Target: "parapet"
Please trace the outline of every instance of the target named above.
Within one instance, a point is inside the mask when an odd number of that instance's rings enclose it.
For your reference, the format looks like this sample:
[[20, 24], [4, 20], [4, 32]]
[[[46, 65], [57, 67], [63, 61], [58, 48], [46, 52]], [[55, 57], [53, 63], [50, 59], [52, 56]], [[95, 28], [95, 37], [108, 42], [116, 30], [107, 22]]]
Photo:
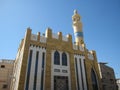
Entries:
[[62, 32], [58, 32], [57, 34], [53, 33], [52, 34], [52, 29], [48, 28], [46, 30], [45, 34], [40, 35], [42, 34], [39, 32], [36, 34], [32, 34], [32, 30], [29, 28], [28, 27], [26, 34], [26, 38], [28, 34], [28, 38], [29, 36], [30, 40], [35, 41], [42, 43], [46, 43], [45, 44], [48, 42], [59, 40], [57, 41], [61, 42], [65, 42], [72, 45], [73, 46], [73, 50], [81, 51], [82, 52], [86, 52], [86, 54], [89, 60], [97, 60], [96, 53], [94, 50], [89, 51], [88, 49], [87, 51], [85, 44], [79, 45], [78, 46], [75, 42], [73, 45], [72, 40], [72, 36], [69, 34], [65, 36], [62, 35]]
[[36, 41], [38, 41], [42, 43], [46, 43], [47, 41], [51, 39], [55, 39], [61, 41], [68, 42], [72, 42], [72, 36], [69, 34], [65, 36], [62, 35], [62, 32], [58, 32], [57, 34], [53, 33], [52, 34], [52, 29], [48, 28], [47, 27], [45, 34], [42, 35], [41, 36], [39, 31], [37, 34], [31, 34], [31, 40]]
[[6, 63], [13, 64], [15, 60], [6, 59], [2, 59], [1, 58], [0, 63]]

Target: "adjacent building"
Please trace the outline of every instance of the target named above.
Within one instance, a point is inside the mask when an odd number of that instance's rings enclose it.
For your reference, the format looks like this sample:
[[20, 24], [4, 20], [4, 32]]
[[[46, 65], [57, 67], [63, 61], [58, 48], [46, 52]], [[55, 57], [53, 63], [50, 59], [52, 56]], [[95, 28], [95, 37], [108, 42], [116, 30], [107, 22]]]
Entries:
[[99, 67], [101, 79], [102, 86], [102, 90], [117, 90], [116, 78], [115, 77], [114, 71], [111, 67], [106, 65], [108, 63], [99, 63]]
[[14, 62], [14, 60], [1, 59], [0, 62], [0, 90], [10, 90], [10, 86], [12, 77], [11, 78], [12, 74]]
[[82, 27], [81, 17], [75, 9], [73, 17], [72, 15], [73, 30], [75, 37], [75, 43], [73, 43], [71, 35], [63, 36], [61, 31], [56, 34], [52, 33], [52, 29], [48, 28], [46, 30], [45, 35], [41, 35], [39, 31], [36, 35], [32, 33], [32, 29], [28, 28], [27, 29], [25, 36], [21, 41], [16, 58], [14, 65], [13, 76], [11, 77], [13, 77], [11, 85], [11, 90], [101, 90], [100, 76], [99, 72], [97, 59], [96, 52], [93, 50], [89, 51], [86, 46], [84, 41], [84, 37]]
[[116, 81], [117, 85], [117, 90], [120, 90], [120, 79], [119, 77]]

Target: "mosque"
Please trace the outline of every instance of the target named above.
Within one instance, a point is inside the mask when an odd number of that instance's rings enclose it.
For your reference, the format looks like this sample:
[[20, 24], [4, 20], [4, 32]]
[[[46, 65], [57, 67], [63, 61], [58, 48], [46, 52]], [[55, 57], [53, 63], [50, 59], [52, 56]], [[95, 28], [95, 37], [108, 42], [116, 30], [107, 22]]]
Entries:
[[47, 28], [45, 34], [41, 35], [39, 31], [37, 34], [33, 34], [31, 29], [27, 28], [25, 35], [26, 36], [22, 39], [19, 47], [14, 65], [13, 75], [13, 79], [11, 83], [11, 90], [101, 90], [100, 75], [98, 67], [98, 63], [96, 53], [94, 50], [89, 51], [86, 46], [84, 40], [84, 36], [83, 34], [81, 18], [77, 11], [76, 9], [72, 17], [72, 25], [75, 38], [75, 43], [73, 43], [71, 35], [63, 36], [61, 31], [56, 34], [54, 34], [50, 28]]

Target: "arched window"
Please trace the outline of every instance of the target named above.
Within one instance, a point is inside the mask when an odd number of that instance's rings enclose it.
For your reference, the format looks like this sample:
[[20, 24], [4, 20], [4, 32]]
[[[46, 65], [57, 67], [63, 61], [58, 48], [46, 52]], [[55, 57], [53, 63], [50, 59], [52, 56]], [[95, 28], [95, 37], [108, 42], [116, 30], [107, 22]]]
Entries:
[[55, 51], [54, 56], [54, 64], [56, 65], [60, 65], [60, 56], [58, 51]]
[[91, 74], [92, 84], [93, 90], [98, 90], [98, 86], [97, 79], [96, 75], [93, 69], [91, 70]]
[[62, 53], [62, 65], [67, 66], [67, 55], [64, 53]]

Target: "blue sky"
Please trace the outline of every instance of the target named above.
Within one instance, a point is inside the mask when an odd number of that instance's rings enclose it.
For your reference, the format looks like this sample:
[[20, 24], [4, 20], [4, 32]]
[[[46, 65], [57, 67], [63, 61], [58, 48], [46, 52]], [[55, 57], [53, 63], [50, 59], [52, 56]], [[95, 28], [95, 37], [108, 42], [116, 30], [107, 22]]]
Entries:
[[56, 33], [60, 31], [65, 35], [70, 34], [73, 36], [73, 40], [74, 40], [74, 36], [72, 26], [72, 20], [71, 18], [73, 14], [74, 9], [77, 9], [79, 14], [80, 14], [83, 25], [84, 38], [86, 45], [89, 50], [96, 50], [97, 54], [98, 61], [101, 62], [107, 62], [109, 66], [113, 67], [117, 78], [120, 78], [120, 68], [119, 70], [120, 64], [120, 13], [120, 0], [68, 0], [19, 0], [0, 0], [0, 59], [15, 59], [19, 45], [21, 39], [24, 37], [25, 33], [27, 27], [29, 27], [33, 30], [31, 31], [36, 34], [38, 32], [44, 33], [46, 28], [50, 27], [54, 33]]

